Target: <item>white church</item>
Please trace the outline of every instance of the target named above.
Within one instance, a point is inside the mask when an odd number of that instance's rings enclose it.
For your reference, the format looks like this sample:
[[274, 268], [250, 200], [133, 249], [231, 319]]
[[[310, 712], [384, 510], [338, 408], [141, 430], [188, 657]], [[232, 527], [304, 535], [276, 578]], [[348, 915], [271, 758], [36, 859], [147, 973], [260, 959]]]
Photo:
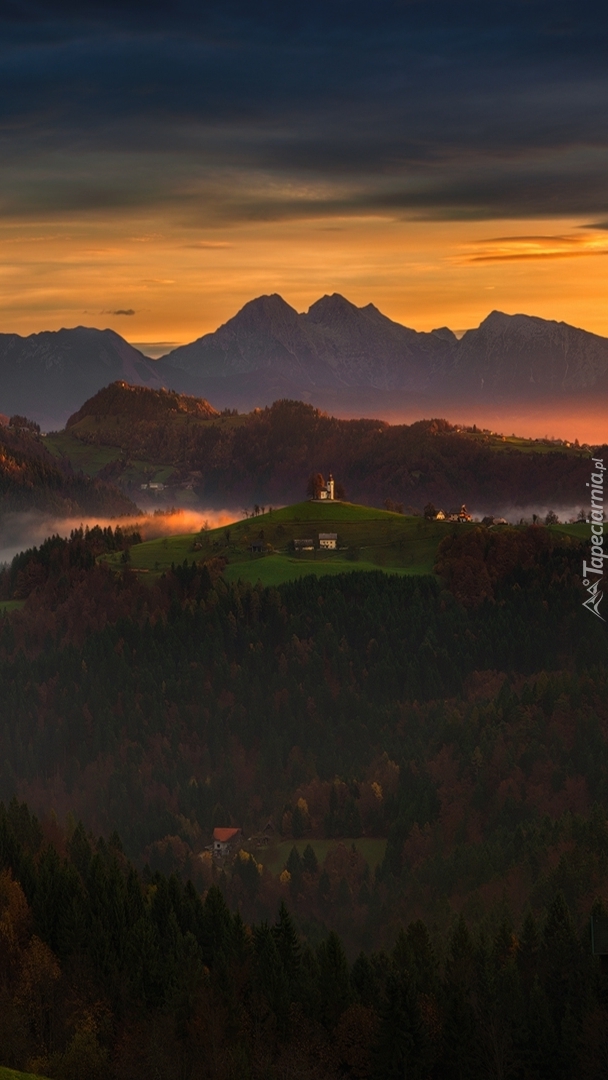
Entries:
[[325, 487], [321, 488], [317, 497], [318, 500], [335, 500], [334, 485], [334, 480], [331, 472], [327, 481]]

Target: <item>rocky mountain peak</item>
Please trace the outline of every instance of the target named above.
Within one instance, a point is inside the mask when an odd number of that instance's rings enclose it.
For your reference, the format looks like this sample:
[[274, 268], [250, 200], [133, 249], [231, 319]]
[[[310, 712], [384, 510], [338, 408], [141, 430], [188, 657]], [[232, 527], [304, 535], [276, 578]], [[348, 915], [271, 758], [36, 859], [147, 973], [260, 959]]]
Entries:
[[298, 312], [292, 307], [278, 294], [272, 294], [261, 296], [247, 303], [243, 307], [225, 326], [240, 329], [266, 329], [274, 323], [295, 323], [298, 319]]
[[447, 326], [432, 329], [431, 333], [442, 340], [449, 342], [455, 345], [457, 344], [458, 340], [453, 331]]
[[347, 320], [361, 319], [363, 311], [339, 294], [324, 295], [310, 307], [306, 315], [307, 320], [316, 324], [330, 324]]

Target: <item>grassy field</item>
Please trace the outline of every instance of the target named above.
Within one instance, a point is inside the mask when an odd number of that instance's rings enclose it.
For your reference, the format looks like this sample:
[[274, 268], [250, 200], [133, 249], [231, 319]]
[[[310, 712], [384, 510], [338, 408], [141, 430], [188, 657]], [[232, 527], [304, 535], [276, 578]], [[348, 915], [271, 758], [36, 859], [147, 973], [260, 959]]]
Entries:
[[45, 1080], [45, 1078], [41, 1077], [37, 1074], [27, 1073], [14, 1070], [0, 1066], [0, 1080]]
[[44, 440], [44, 444], [48, 450], [58, 457], [67, 457], [76, 470], [81, 470], [91, 476], [96, 476], [103, 467], [119, 459], [123, 453], [118, 446], [103, 446], [86, 444], [71, 436], [66, 431], [47, 435]]
[[551, 532], [563, 534], [573, 537], [580, 540], [584, 540], [589, 539], [590, 533], [590, 525], [586, 522], [578, 522], [571, 524], [564, 523], [552, 526], [548, 526]]
[[[381, 571], [403, 575], [432, 574], [438, 546], [443, 537], [475, 528], [474, 524], [430, 521], [348, 503], [304, 503], [266, 512], [217, 529], [151, 540], [132, 547], [130, 553], [130, 568], [155, 576], [175, 565], [220, 556], [228, 560], [224, 575], [228, 581], [240, 580], [267, 585], [277, 585], [311, 574], [321, 576], [356, 571]], [[293, 551], [293, 540], [310, 538], [317, 545], [319, 532], [335, 532], [338, 537], [338, 550]], [[550, 525], [551, 531], [581, 539], [587, 539], [589, 526], [585, 523]], [[120, 554], [105, 557], [107, 561], [118, 569], [125, 569]], [[263, 552], [251, 552], [252, 543], [263, 545]]]
[[0, 600], [0, 613], [4, 612], [8, 612], [12, 611], [17, 610], [23, 606], [26, 600]]
[[524, 453], [562, 453], [570, 456], [589, 457], [589, 450], [572, 444], [566, 445], [558, 445], [548, 439], [537, 439], [520, 437], [515, 435], [507, 436], [497, 433], [472, 432], [468, 431], [466, 437], [485, 444], [493, 450], [507, 450], [511, 449], [520, 451]]
[[[118, 446], [104, 445], [83, 442], [65, 431], [45, 436], [45, 446], [58, 457], [67, 457], [75, 470], [79, 470], [92, 477], [96, 477], [105, 466], [123, 458], [123, 452]], [[150, 481], [166, 483], [175, 471], [173, 465], [153, 463], [146, 460], [129, 458], [129, 464], [120, 473], [120, 482], [137, 484]]]
[[240, 561], [229, 564], [225, 570], [224, 575], [227, 581], [243, 580], [255, 584], [259, 581], [265, 586], [275, 586], [312, 574], [319, 576], [334, 575], [358, 571], [381, 571], [388, 573], [401, 575], [421, 572], [418, 568], [382, 567], [366, 561], [354, 561], [332, 556], [316, 560], [292, 558], [277, 553], [269, 556], [253, 557], [250, 562]]
[[310, 839], [288, 840], [255, 851], [256, 859], [260, 862], [272, 873], [276, 875], [280, 874], [285, 867], [289, 855], [294, 845], [301, 856], [309, 844], [313, 849], [317, 858], [319, 865], [323, 863], [328, 853], [340, 843], [348, 847], [354, 845], [368, 863], [372, 872], [383, 861], [387, 839], [367, 838], [352, 839], [346, 838], [341, 840], [333, 839]]
[[[470, 529], [472, 525], [430, 521], [348, 503], [303, 503], [243, 519], [227, 527], [148, 541], [131, 547], [130, 564], [132, 569], [157, 574], [175, 564], [219, 556], [227, 558], [226, 576], [228, 580], [261, 581], [265, 584], [277, 584], [310, 574], [323, 575], [358, 570], [383, 570], [388, 573], [411, 574], [432, 574], [438, 543], [455, 529], [459, 531]], [[319, 532], [336, 532], [338, 537], [338, 549], [334, 551], [315, 551], [296, 553], [293, 549], [293, 540], [311, 538], [317, 545]], [[118, 569], [125, 567], [119, 555], [107, 556], [107, 561]], [[265, 553], [251, 553], [251, 543], [262, 543]]]

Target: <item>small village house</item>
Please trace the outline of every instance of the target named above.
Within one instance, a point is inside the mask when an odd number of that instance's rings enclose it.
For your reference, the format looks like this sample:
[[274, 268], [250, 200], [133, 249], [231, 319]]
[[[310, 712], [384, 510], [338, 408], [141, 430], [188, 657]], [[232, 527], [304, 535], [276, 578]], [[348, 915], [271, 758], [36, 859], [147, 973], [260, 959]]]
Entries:
[[473, 521], [471, 515], [468, 511], [465, 504], [461, 505], [460, 510], [454, 510], [447, 513], [441, 509], [437, 510], [431, 509], [431, 504], [429, 504], [429, 512], [425, 512], [425, 516], [432, 520], [464, 523]]
[[242, 841], [242, 830], [239, 828], [215, 828], [213, 831], [213, 854], [217, 857], [222, 857], [239, 848]]
[[295, 539], [293, 542], [295, 552], [296, 551], [305, 551], [314, 550], [314, 542], [312, 538], [305, 538], [303, 539]]
[[322, 549], [337, 549], [337, 542], [338, 538], [336, 533], [319, 533], [319, 547]]

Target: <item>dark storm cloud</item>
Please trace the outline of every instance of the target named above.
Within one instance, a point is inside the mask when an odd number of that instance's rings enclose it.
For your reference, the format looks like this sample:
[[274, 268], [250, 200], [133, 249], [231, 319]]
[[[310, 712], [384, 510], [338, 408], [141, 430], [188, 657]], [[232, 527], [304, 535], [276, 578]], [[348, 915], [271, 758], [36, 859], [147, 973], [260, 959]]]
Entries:
[[170, 203], [183, 210], [185, 218], [203, 221], [377, 212], [449, 218], [578, 214], [602, 217], [608, 210], [608, 13], [604, 5], [524, 1], [501, 4], [382, 0], [362, 5], [345, 0], [289, 5], [271, 0], [254, 3], [130, 3], [0, 3], [0, 206], [4, 213], [132, 208]]

